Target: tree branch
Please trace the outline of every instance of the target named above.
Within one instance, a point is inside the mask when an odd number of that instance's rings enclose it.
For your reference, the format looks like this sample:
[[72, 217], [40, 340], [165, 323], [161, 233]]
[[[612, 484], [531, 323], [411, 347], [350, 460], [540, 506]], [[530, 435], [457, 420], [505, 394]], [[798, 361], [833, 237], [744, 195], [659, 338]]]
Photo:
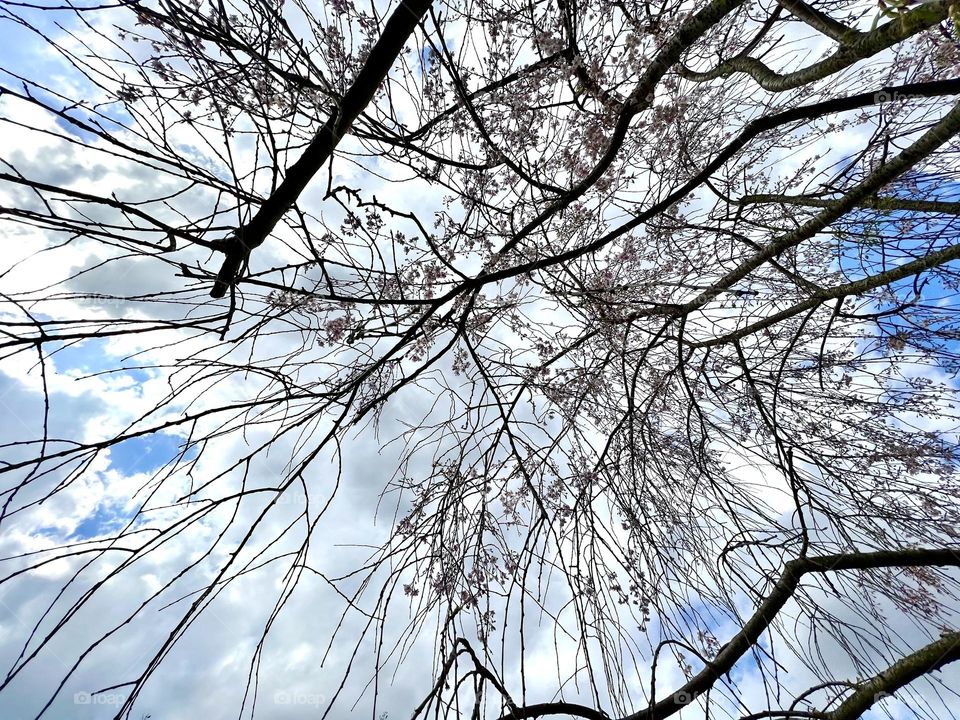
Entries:
[[[885, 196], [878, 196], [865, 199], [858, 206], [883, 212], [909, 211], [960, 215], [960, 202], [920, 200]], [[809, 197], [801, 195], [753, 194], [744, 196], [735, 202], [740, 205], [755, 204], [781, 204], [825, 208], [832, 207], [838, 200]]]
[[343, 98], [341, 106], [335, 110], [298, 160], [287, 170], [285, 178], [248, 223], [237, 230], [233, 237], [211, 293], [213, 298], [222, 298], [233, 284], [252, 250], [261, 245], [282, 217], [293, 205], [309, 182], [329, 158], [355, 120], [370, 102], [409, 38], [429, 8], [432, 0], [403, 0], [389, 18], [380, 37], [372, 49], [368, 59]]
[[754, 79], [762, 88], [771, 92], [781, 92], [799, 87], [824, 78], [893, 46], [912, 36], [941, 22], [947, 18], [951, 0], [937, 0], [909, 11], [871, 32], [859, 34], [853, 41], [844, 44], [830, 57], [800, 70], [782, 75], [772, 70], [763, 62], [754, 58], [739, 56], [726, 61], [709, 71], [699, 72], [682, 69], [680, 75], [686, 79], [697, 82], [704, 82], [719, 78], [727, 78], [736, 73], [745, 73]]
[[859, 39], [864, 34], [847, 26], [801, 0], [777, 0], [778, 4], [788, 10], [796, 17], [821, 33], [843, 44], [848, 44]]
[[731, 670], [736, 663], [757, 641], [795, 592], [803, 575], [811, 573], [822, 573], [856, 569], [860, 570], [884, 567], [919, 566], [960, 566], [960, 550], [940, 549], [911, 549], [899, 551], [883, 551], [863, 553], [849, 553], [797, 559], [787, 562], [780, 579], [740, 632], [731, 639], [702, 671], [672, 695], [640, 712], [628, 716], [623, 720], [661, 720], [681, 710], [693, 698], [710, 688], [717, 679]]
[[937, 640], [896, 662], [882, 672], [860, 685], [857, 691], [843, 702], [840, 707], [826, 716], [831, 720], [855, 720], [881, 699], [924, 675], [938, 670], [950, 663], [960, 660], [960, 632], [946, 632]]

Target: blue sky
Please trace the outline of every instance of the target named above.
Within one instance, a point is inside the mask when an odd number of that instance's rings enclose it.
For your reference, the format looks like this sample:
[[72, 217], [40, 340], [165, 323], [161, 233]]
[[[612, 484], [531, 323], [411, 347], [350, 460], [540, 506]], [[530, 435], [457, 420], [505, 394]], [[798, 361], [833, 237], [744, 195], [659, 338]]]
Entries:
[[110, 371], [112, 375], [120, 375], [128, 377], [137, 383], [144, 383], [152, 376], [146, 369], [137, 366], [134, 361], [120, 359], [107, 353], [108, 339], [91, 339], [81, 343], [63, 344], [58, 348], [51, 350], [51, 357], [57, 371], [61, 373], [86, 374]]
[[[0, 70], [10, 69], [53, 88], [58, 85], [58, 79], [69, 76], [71, 84], [82, 86], [88, 82], [65, 61], [53, 53], [47, 43], [35, 33], [19, 24], [8, 20], [0, 8]], [[82, 37], [85, 31], [73, 11], [31, 13], [37, 29], [48, 36], [60, 34], [64, 28], [77, 33]], [[55, 123], [66, 132], [84, 142], [94, 141], [95, 136], [58, 117]], [[98, 111], [114, 121], [128, 122], [123, 104], [118, 102], [108, 106], [99, 106]], [[52, 107], [62, 109], [66, 103], [52, 95], [32, 86], [29, 91], [35, 98]], [[0, 85], [7, 85], [22, 93], [23, 89], [21, 81], [4, 72], [0, 72]], [[87, 121], [90, 117], [84, 112], [75, 108], [68, 113], [79, 120]], [[105, 127], [109, 131], [115, 128]]]
[[[183, 463], [191, 461], [198, 455], [195, 447], [183, 453], [183, 437], [168, 433], [156, 433], [126, 440], [111, 447], [108, 452], [110, 468], [125, 476], [141, 473], [153, 473], [173, 461]], [[96, 339], [61, 347], [52, 356], [54, 366], [58, 373], [76, 375], [87, 375], [110, 370], [110, 379], [123, 381], [128, 379], [134, 389], [154, 376], [152, 371], [136, 366], [136, 362], [114, 356], [108, 350], [109, 345], [107, 339]], [[114, 532], [133, 517], [119, 504], [101, 503], [93, 514], [78, 526], [72, 536], [73, 539], [85, 539], [101, 534]], [[51, 409], [56, 410], [56, 398]]]
[[[882, 214], [867, 210], [862, 212], [863, 224], [853, 226], [855, 232], [861, 232], [863, 236], [840, 241], [840, 266], [851, 281], [898, 266], [930, 252], [946, 248], [958, 233], [958, 220], [933, 214], [899, 211]], [[945, 285], [937, 272], [924, 272], [917, 283], [911, 278], [888, 285], [892, 293], [890, 299], [877, 307], [876, 311], [891, 311], [906, 303], [915, 303], [918, 307], [907, 309], [905, 313], [878, 318], [875, 322], [883, 332], [883, 337], [890, 337], [901, 331], [908, 333], [914, 328], [907, 318], [932, 320], [931, 329], [936, 329], [942, 321], [948, 321], [957, 300], [957, 291]], [[957, 201], [960, 197], [960, 183], [934, 189], [930, 184], [920, 179], [921, 199], [931, 201]], [[909, 218], [920, 221], [916, 231], [905, 237], [898, 229], [898, 222]], [[935, 343], [938, 351], [960, 352], [960, 343], [943, 338]], [[868, 308], [860, 308], [860, 314], [870, 312]], [[935, 243], [930, 243], [930, 236], [937, 236]]]
[[[59, 373], [75, 375], [110, 371], [113, 381], [128, 382], [134, 387], [140, 386], [155, 376], [154, 371], [137, 367], [137, 360], [124, 360], [110, 353], [108, 340], [91, 340], [83, 343], [65, 346], [56, 350], [52, 357], [53, 365]], [[123, 476], [154, 472], [177, 458], [182, 450], [182, 438], [171, 434], [159, 433], [154, 435], [133, 438], [110, 448], [108, 456], [110, 468]], [[32, 77], [46, 77], [64, 72], [62, 65], [38, 51], [38, 42], [35, 35], [8, 22], [0, 22], [3, 40], [0, 44], [0, 67], [31, 68]], [[131, 511], [122, 502], [104, 500], [74, 529], [69, 539], [80, 540], [115, 532], [132, 519]], [[72, 414], [74, 399], [55, 395], [53, 410], [64, 414], [59, 421], [79, 424], [104, 415], [109, 409], [99, 408], [95, 414]], [[735, 683], [758, 670], [754, 658], [748, 654], [737, 665], [732, 675]], [[50, 31], [54, 30], [53, 17], [64, 22], [73, 22], [69, 13], [40, 15]], [[81, 139], [85, 136], [68, 123], [62, 122], [64, 129]], [[434, 59], [422, 54], [420, 63], [428, 69]], [[188, 462], [197, 455], [192, 448], [179, 462]], [[720, 642], [724, 642], [729, 634], [717, 632]], [[937, 292], [936, 286], [928, 286], [927, 292]], [[140, 484], [131, 483], [131, 495]], [[318, 614], [315, 601], [309, 611]], [[50, 528], [38, 528], [37, 532], [42, 534]], [[9, 77], [2, 77], [0, 82], [8, 83]]]

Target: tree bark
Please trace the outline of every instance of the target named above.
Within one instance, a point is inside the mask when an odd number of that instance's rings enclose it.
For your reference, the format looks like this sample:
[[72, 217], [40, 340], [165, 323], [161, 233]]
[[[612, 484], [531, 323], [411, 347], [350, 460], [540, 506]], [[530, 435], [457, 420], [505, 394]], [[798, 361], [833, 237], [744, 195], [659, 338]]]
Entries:
[[330, 157], [342, 138], [357, 118], [369, 104], [411, 35], [431, 5], [431, 0], [403, 0], [388, 20], [381, 35], [360, 72], [345, 94], [339, 107], [335, 109], [299, 159], [287, 169], [284, 179], [249, 222], [239, 228], [231, 239], [211, 294], [215, 298], [221, 298], [234, 283], [253, 249], [261, 245], [282, 217], [294, 204], [309, 182]]

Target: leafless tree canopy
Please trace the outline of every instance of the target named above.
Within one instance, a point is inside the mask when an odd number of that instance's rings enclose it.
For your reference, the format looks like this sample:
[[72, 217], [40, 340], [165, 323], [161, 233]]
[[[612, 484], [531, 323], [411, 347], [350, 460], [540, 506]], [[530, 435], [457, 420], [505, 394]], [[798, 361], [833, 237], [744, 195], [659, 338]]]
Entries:
[[[7, 136], [0, 165], [0, 221], [9, 252], [0, 282], [3, 362], [42, 390], [34, 399], [41, 422], [18, 426], [3, 447], [0, 528], [27, 534], [49, 506], [99, 476], [124, 444], [162, 435], [178, 438], [177, 455], [149, 473], [118, 478], [134, 509], [109, 531], [53, 539], [3, 554], [0, 588], [13, 591], [52, 566], [67, 567], [60, 593], [34, 601], [2, 664], [0, 703], [55, 650], [62, 661], [23, 717], [51, 717], [92, 658], [121, 647], [134, 627], [160, 632], [130, 668], [89, 691], [123, 690], [116, 718], [142, 717], [144, 691], [237, 583], [265, 604], [228, 717], [274, 717], [260, 665], [289, 604], [322, 590], [341, 616], [315, 644], [329, 649], [322, 716], [343, 717], [354, 706], [377, 717], [658, 719], [676, 716], [849, 719], [891, 708], [886, 693], [911, 702], [912, 718], [960, 715], [950, 662], [960, 659], [960, 495], [957, 428], [960, 264], [960, 6], [945, 0], [874, 5], [827, 0], [493, 0], [489, 2], [244, 0], [3, 1], [0, 28], [30, 45], [30, 55], [0, 56], [0, 113]], [[164, 382], [119, 428], [66, 423], [50, 385], [59, 353], [108, 342], [124, 359], [77, 382], [137, 369]], [[370, 511], [349, 519], [376, 539], [347, 551], [333, 530], [342, 493], [362, 494]], [[134, 602], [119, 603], [91, 633], [90, 612], [176, 547], [180, 564], [158, 563]], [[391, 674], [428, 655], [408, 708], [386, 702]], [[552, 692], [528, 677], [546, 655], [554, 660]], [[361, 676], [360, 706], [346, 689]]]

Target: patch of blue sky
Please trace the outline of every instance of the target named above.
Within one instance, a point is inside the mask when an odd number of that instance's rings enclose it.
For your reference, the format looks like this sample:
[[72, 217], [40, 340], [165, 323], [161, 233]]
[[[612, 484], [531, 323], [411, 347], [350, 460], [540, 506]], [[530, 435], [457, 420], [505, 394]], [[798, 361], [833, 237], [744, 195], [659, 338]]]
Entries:
[[[109, 373], [111, 377], [125, 377], [136, 386], [152, 378], [152, 372], [130, 360], [116, 357], [107, 351], [108, 340], [104, 338], [91, 338], [80, 343], [63, 345], [52, 354], [55, 369], [61, 373], [88, 375], [100, 373]], [[113, 468], [126, 475], [145, 472], [154, 472], [169, 462], [178, 459], [184, 463], [196, 458], [196, 448], [189, 448], [181, 457], [183, 438], [165, 432], [128, 439], [110, 448], [110, 463]]]
[[154, 433], [124, 440], [110, 448], [110, 466], [125, 475], [140, 473], [153, 473], [172, 461], [189, 462], [196, 458], [198, 450], [195, 445], [184, 449], [184, 439], [176, 435], [165, 433]]
[[67, 539], [74, 540], [86, 540], [101, 536], [114, 535], [129, 523], [135, 513], [129, 512], [122, 504], [100, 503], [93, 514], [81, 521]]
[[[114, 536], [127, 526], [136, 515], [136, 511], [126, 507], [125, 503], [117, 502], [100, 502], [89, 516], [80, 521], [68, 535], [63, 539], [76, 542], [102, 537]], [[31, 531], [32, 535], [57, 539], [61, 539], [62, 529], [55, 526], [42, 526]]]
[[124, 375], [138, 385], [152, 378], [152, 373], [132, 360], [115, 357], [106, 351], [108, 340], [104, 338], [91, 338], [78, 343], [63, 344], [51, 352], [51, 358], [58, 373], [89, 375], [100, 373], [108, 373], [112, 375]]
[[435, 54], [433, 50], [430, 46], [426, 46], [421, 50], [420, 57], [421, 72], [426, 72], [430, 70], [433, 62], [433, 58]]
[[[189, 462], [197, 456], [196, 447], [184, 448], [183, 438], [163, 432], [122, 441], [109, 449], [109, 467], [126, 476], [141, 473], [152, 473], [172, 462]], [[122, 501], [100, 501], [92, 513], [81, 521], [65, 539], [74, 541], [114, 535], [133, 521], [138, 510]], [[58, 538], [62, 532], [57, 527], [48, 526], [35, 529], [32, 534]]]
[[[18, 67], [31, 66], [23, 60], [35, 61], [43, 59], [37, 56], [37, 49], [43, 41], [34, 31], [13, 20], [11, 15], [5, 12], [0, 17], [4, 31], [4, 42], [0, 44], [0, 61], [19, 60]], [[34, 28], [48, 37], [62, 29], [71, 29], [79, 27], [79, 21], [74, 11], [30, 10], [29, 19]]]
[[[123, 441], [109, 448], [109, 464], [112, 469], [125, 476], [141, 473], [152, 473], [172, 462], [189, 462], [197, 456], [196, 447], [184, 448], [184, 439], [171, 434], [156, 433]], [[66, 538], [74, 541], [114, 535], [134, 520], [138, 510], [121, 500], [100, 501], [92, 513], [81, 521]], [[37, 536], [60, 537], [61, 531], [57, 527], [45, 526], [32, 531]]]
[[[438, 54], [431, 45], [427, 45], [421, 49], [420, 56], [420, 73], [425, 74], [431, 70], [435, 62], [438, 62]], [[454, 46], [452, 40], [444, 39], [444, 45], [446, 50], [452, 53]]]
[[[672, 623], [682, 626], [702, 628], [708, 633], [722, 646], [743, 627], [731, 614], [728, 609], [715, 602], [698, 598], [692, 600], [688, 605], [675, 607]], [[730, 672], [730, 677], [736, 683], [745, 675], [760, 671], [754, 652], [747, 652], [735, 664]], [[681, 649], [680, 652], [685, 655], [687, 661], [697, 673], [704, 665], [703, 659]], [[661, 628], [655, 614], [647, 624], [652, 633], [665, 632], [669, 635], [671, 631]], [[695, 649], [699, 652], [704, 653], [703, 658], [710, 658], [711, 654], [709, 648], [704, 645]], [[762, 638], [756, 643], [761, 654], [768, 646], [766, 639]], [[744, 607], [745, 617], [752, 612]]]
[[[39, 79], [55, 92], [58, 78], [69, 77], [73, 94], [80, 93], [85, 85], [93, 98], [99, 91], [61, 55], [53, 50], [43, 36], [53, 40], [68, 33], [76, 32], [82, 35], [85, 30], [75, 12], [64, 10], [26, 10], [21, 13], [37, 32], [12, 19], [11, 15], [0, 12], [0, 34], [3, 38], [0, 48], [0, 84], [11, 84], [19, 92], [24, 92], [19, 80], [10, 74], [5, 69], [31, 68], [30, 79]], [[30, 94], [40, 102], [55, 110], [61, 111], [83, 123], [91, 125], [93, 117], [77, 106], [70, 106], [49, 92], [31, 85]], [[121, 126], [128, 125], [131, 119], [121, 101], [97, 107], [101, 125], [105, 119]], [[55, 122], [59, 127], [82, 142], [92, 144], [97, 136], [61, 117], [56, 117]]]
[[[902, 210], [882, 212], [863, 210], [850, 226], [852, 232], [839, 235], [839, 267], [851, 281], [889, 270], [928, 254], [949, 247], [960, 232], [960, 218]], [[924, 272], [921, 276], [908, 278], [885, 285], [889, 293], [871, 312], [890, 312], [874, 321], [886, 337], [894, 336], [901, 330], [910, 332], [909, 309], [904, 315], [893, 311], [910, 303], [922, 306], [936, 326], [937, 309], [941, 307], [946, 314], [956, 307], [958, 291], [943, 283], [943, 277], [934, 272]], [[960, 182], [934, 188], [932, 181], [917, 180], [919, 198], [928, 201], [956, 202], [960, 197]], [[946, 339], [938, 345], [941, 350], [958, 351], [960, 346], [956, 341]], [[907, 221], [914, 223], [914, 227], [905, 232], [900, 228]]]

